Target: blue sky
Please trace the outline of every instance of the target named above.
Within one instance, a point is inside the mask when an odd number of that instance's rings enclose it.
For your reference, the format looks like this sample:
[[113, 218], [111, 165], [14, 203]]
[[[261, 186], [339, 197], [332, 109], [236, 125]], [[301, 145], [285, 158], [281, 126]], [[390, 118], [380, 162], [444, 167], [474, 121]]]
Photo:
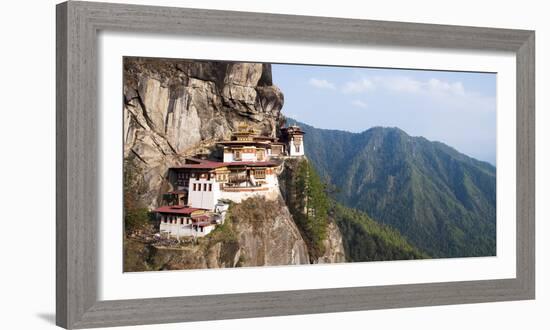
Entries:
[[341, 67], [273, 64], [273, 82], [284, 92], [285, 102], [282, 111], [286, 116], [319, 128], [339, 129], [354, 132], [360, 132], [375, 126], [399, 127], [412, 136], [422, 136], [430, 140], [441, 141], [472, 157], [495, 164], [496, 154], [496, 74], [490, 73], [451, 72], [439, 71]]

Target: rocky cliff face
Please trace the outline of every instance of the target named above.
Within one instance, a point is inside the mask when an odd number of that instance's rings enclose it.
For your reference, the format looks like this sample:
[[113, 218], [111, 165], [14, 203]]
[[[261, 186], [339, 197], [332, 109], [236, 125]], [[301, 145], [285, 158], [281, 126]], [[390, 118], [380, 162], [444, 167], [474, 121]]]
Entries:
[[[215, 143], [220, 140], [229, 139], [239, 124], [243, 122], [260, 131], [263, 135], [276, 136], [283, 100], [283, 93], [272, 82], [270, 64], [213, 62], [136, 58], [124, 58], [124, 156], [140, 165], [148, 191], [143, 197], [150, 209], [159, 205], [162, 194], [173, 189], [167, 179], [167, 168], [179, 164], [185, 157], [207, 152], [212, 157], [216, 157]], [[230, 221], [197, 244], [173, 247], [164, 247], [145, 244], [136, 239], [128, 238], [125, 243], [125, 271], [131, 271], [275, 265], [304, 264], [314, 262], [345, 262], [341, 236], [337, 226], [329, 225], [324, 255], [311, 261], [306, 243], [283, 199], [269, 201], [253, 198], [231, 206]]]
[[283, 102], [283, 94], [272, 82], [270, 64], [187, 61], [183, 60], [157, 59], [126, 57], [124, 61], [124, 157], [137, 158], [142, 163], [146, 181], [149, 187], [146, 198], [149, 207], [158, 206], [160, 194], [171, 188], [165, 178], [166, 171], [171, 166], [180, 162], [182, 158], [200, 152], [215, 153], [213, 148], [215, 141], [229, 138], [238, 124], [244, 122], [266, 135], [275, 136]]
[[337, 263], [346, 262], [345, 250], [343, 243], [343, 238], [340, 231], [338, 227], [334, 222], [329, 222], [327, 230], [327, 236], [323, 243], [325, 248], [325, 252], [322, 256], [318, 258], [317, 263]]
[[162, 247], [143, 244], [134, 239], [127, 239], [125, 251], [125, 271], [221, 268], [274, 265], [289, 265], [308, 264], [310, 260], [306, 245], [283, 200], [267, 200], [262, 197], [255, 197], [231, 206], [225, 224], [217, 228], [214, 232], [192, 244], [172, 247]]
[[236, 254], [235, 259], [241, 260], [241, 266], [286, 265], [306, 264], [310, 262], [306, 245], [295, 224], [289, 211], [282, 198], [274, 201], [267, 200], [262, 197], [254, 197], [233, 206], [230, 211], [230, 220], [238, 243], [239, 249]]

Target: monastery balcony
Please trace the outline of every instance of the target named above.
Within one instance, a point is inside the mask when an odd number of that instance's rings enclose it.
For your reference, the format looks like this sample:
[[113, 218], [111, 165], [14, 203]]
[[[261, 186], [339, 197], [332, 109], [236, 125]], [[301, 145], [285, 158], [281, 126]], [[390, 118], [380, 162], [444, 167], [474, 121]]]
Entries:
[[231, 192], [237, 192], [256, 191], [267, 191], [271, 188], [259, 185], [257, 186], [235, 186], [229, 187], [231, 186], [225, 186], [221, 188], [222, 191]]

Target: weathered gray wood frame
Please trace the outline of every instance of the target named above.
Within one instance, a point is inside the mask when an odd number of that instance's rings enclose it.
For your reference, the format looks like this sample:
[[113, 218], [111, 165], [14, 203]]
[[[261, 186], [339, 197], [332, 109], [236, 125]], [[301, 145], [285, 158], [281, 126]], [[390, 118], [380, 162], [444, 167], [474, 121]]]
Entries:
[[[531, 299], [535, 297], [535, 32], [533, 31], [422, 24], [220, 11], [86, 2], [69, 2], [57, 5], [57, 151], [57, 179], [56, 318], [57, 325], [68, 328], [77, 328], [238, 318], [436, 305]], [[515, 52], [517, 59], [517, 277], [513, 279], [292, 291], [110, 301], [98, 301], [97, 250], [98, 189], [97, 162], [98, 157], [97, 68], [97, 34], [99, 30], [174, 34], [270, 40], [279, 40], [285, 42], [408, 46], [453, 49], [493, 50]]]

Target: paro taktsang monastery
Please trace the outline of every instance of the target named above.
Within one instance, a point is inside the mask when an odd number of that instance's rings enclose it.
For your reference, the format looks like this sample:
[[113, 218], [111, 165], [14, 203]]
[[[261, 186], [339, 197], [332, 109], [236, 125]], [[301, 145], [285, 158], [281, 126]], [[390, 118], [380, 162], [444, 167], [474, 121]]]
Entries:
[[255, 196], [263, 196], [269, 199], [277, 198], [279, 191], [277, 175], [280, 170], [283, 159], [287, 157], [300, 157], [304, 155], [303, 131], [296, 125], [282, 128], [280, 140], [276, 138], [260, 135], [253, 129], [244, 124], [239, 126], [237, 131], [230, 140], [218, 142], [218, 147], [223, 150], [223, 161], [215, 161], [197, 158], [187, 158], [184, 164], [169, 169], [169, 177], [172, 184], [176, 189], [164, 195], [164, 205], [155, 210], [160, 222], [160, 231], [176, 237], [186, 236], [201, 237], [206, 235], [214, 229], [216, 225], [223, 223], [228, 206], [224, 201], [240, 202], [245, 199]]

